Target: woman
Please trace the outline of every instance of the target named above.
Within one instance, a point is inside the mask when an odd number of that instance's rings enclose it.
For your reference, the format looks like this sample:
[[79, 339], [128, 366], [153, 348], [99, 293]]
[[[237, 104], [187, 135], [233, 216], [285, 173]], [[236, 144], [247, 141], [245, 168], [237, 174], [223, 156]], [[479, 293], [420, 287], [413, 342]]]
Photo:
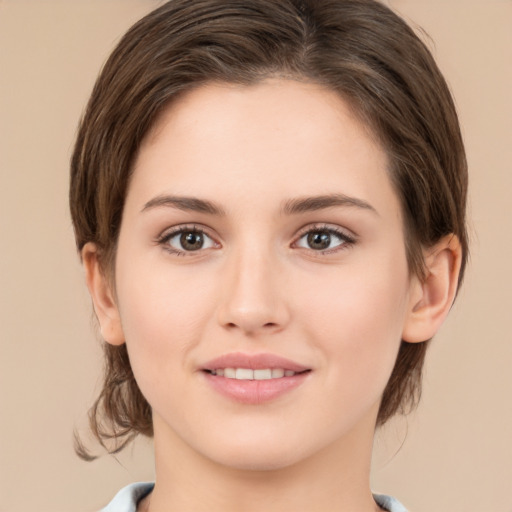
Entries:
[[467, 170], [457, 117], [447, 86], [427, 49], [400, 18], [374, 0], [274, 1], [172, 0], [138, 22], [123, 38], [101, 72], [81, 125], [72, 161], [70, 202], [77, 243], [105, 346], [106, 366], [104, 387], [90, 414], [92, 430], [110, 453], [123, 448], [137, 434], [154, 436], [156, 484], [136, 484], [123, 490], [105, 510], [314, 510], [405, 511], [396, 499], [372, 494], [368, 483], [374, 429], [417, 403], [426, 347], [450, 310], [468, 258], [465, 222]]

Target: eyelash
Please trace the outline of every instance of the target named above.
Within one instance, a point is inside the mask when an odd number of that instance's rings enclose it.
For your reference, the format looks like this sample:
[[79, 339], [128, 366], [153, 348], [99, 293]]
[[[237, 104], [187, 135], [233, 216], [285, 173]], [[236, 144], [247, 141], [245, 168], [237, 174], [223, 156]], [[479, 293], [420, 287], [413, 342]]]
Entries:
[[171, 230], [171, 231], [164, 232], [161, 236], [157, 238], [156, 243], [164, 247], [164, 249], [174, 255], [181, 256], [192, 256], [196, 252], [201, 252], [201, 249], [194, 251], [179, 250], [172, 247], [169, 243], [171, 239], [180, 234], [198, 234], [208, 238], [218, 245], [214, 240], [205, 230], [195, 224], [190, 226], [181, 226]]
[[[325, 233], [337, 237], [340, 241], [339, 245], [332, 248], [321, 250], [317, 250], [309, 248], [303, 248], [311, 251], [316, 254], [331, 254], [348, 248], [356, 243], [356, 238], [348, 234], [339, 228], [324, 224], [309, 226], [300, 233], [293, 245], [295, 245], [306, 236], [315, 233]], [[206, 231], [199, 226], [195, 225], [189, 226], [180, 226], [170, 231], [164, 232], [161, 236], [157, 238], [156, 243], [164, 247], [164, 249], [174, 255], [181, 256], [192, 256], [196, 253], [202, 252], [202, 248], [195, 251], [179, 250], [172, 247], [169, 243], [170, 240], [180, 234], [197, 234], [206, 237], [212, 241], [214, 245], [220, 245]]]
[[313, 253], [322, 255], [335, 253], [339, 251], [344, 250], [352, 246], [356, 243], [356, 238], [350, 235], [340, 228], [324, 224], [316, 224], [312, 226], [309, 226], [300, 233], [295, 244], [296, 244], [306, 236], [313, 233], [325, 233], [336, 236], [340, 240], [340, 244], [333, 248], [321, 250], [316, 250], [309, 248]]

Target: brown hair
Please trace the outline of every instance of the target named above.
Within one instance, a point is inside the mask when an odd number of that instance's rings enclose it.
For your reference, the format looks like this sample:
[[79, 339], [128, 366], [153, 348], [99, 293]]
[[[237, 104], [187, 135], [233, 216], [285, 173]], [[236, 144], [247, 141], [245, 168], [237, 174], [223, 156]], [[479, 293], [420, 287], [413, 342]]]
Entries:
[[[113, 276], [113, 265], [123, 209], [133, 162], [142, 141], [163, 109], [182, 92], [212, 81], [250, 84], [275, 76], [318, 83], [338, 92], [372, 130], [389, 156], [391, 178], [402, 206], [408, 263], [411, 272], [423, 276], [422, 248], [431, 246], [443, 236], [454, 232], [462, 244], [463, 258], [459, 282], [462, 278], [467, 255], [467, 237], [465, 225], [467, 174], [465, 155], [456, 112], [449, 90], [429, 51], [407, 24], [387, 7], [372, 0], [188, 0], [171, 0], [136, 23], [121, 40], [104, 67], [97, 81], [80, 126], [71, 164], [70, 205], [78, 250], [91, 241], [98, 246], [105, 275]], [[125, 345], [118, 347], [104, 343], [106, 367], [103, 388], [89, 415], [91, 428], [101, 444], [111, 452], [121, 450], [136, 434], [152, 435], [151, 408], [141, 393], [134, 378]], [[428, 343], [411, 344], [402, 342], [394, 369], [381, 401], [378, 424], [382, 424], [397, 412], [405, 413], [417, 404], [421, 387], [421, 372]]]

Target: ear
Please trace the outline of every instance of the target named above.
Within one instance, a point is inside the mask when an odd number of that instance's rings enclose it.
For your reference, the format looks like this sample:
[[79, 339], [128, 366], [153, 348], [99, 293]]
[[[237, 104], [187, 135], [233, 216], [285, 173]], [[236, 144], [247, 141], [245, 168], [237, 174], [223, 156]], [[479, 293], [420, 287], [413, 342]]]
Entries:
[[462, 256], [461, 245], [456, 235], [451, 234], [444, 237], [432, 247], [424, 251], [425, 268], [426, 272], [425, 278], [414, 277], [411, 283], [410, 299], [408, 313], [402, 335], [403, 340], [412, 343], [422, 342], [431, 339], [441, 326], [453, 303], [457, 289]]
[[122, 345], [124, 342], [124, 334], [122, 330], [120, 316], [112, 288], [100, 264], [98, 248], [94, 243], [87, 243], [82, 249], [81, 254], [86, 276], [86, 283], [93, 302], [95, 313], [100, 325], [101, 335], [106, 342], [113, 345]]

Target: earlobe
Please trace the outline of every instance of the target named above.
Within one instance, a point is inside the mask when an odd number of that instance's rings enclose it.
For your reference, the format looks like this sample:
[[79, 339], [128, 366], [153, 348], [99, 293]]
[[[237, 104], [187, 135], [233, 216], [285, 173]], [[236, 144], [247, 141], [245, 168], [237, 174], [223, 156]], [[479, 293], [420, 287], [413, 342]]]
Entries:
[[424, 280], [414, 277], [411, 286], [410, 300], [408, 312], [402, 335], [403, 340], [412, 343], [422, 342], [431, 339], [439, 329], [447, 315], [453, 303], [457, 289], [462, 256], [461, 245], [456, 235], [451, 234], [444, 237], [432, 247], [425, 250], [424, 256], [426, 274]]
[[86, 276], [86, 283], [93, 302], [94, 310], [99, 323], [102, 336], [107, 343], [114, 345], [120, 345], [124, 343], [124, 334], [122, 330], [119, 312], [111, 286], [100, 264], [98, 250], [96, 245], [92, 243], [87, 243], [82, 249], [81, 254]]

